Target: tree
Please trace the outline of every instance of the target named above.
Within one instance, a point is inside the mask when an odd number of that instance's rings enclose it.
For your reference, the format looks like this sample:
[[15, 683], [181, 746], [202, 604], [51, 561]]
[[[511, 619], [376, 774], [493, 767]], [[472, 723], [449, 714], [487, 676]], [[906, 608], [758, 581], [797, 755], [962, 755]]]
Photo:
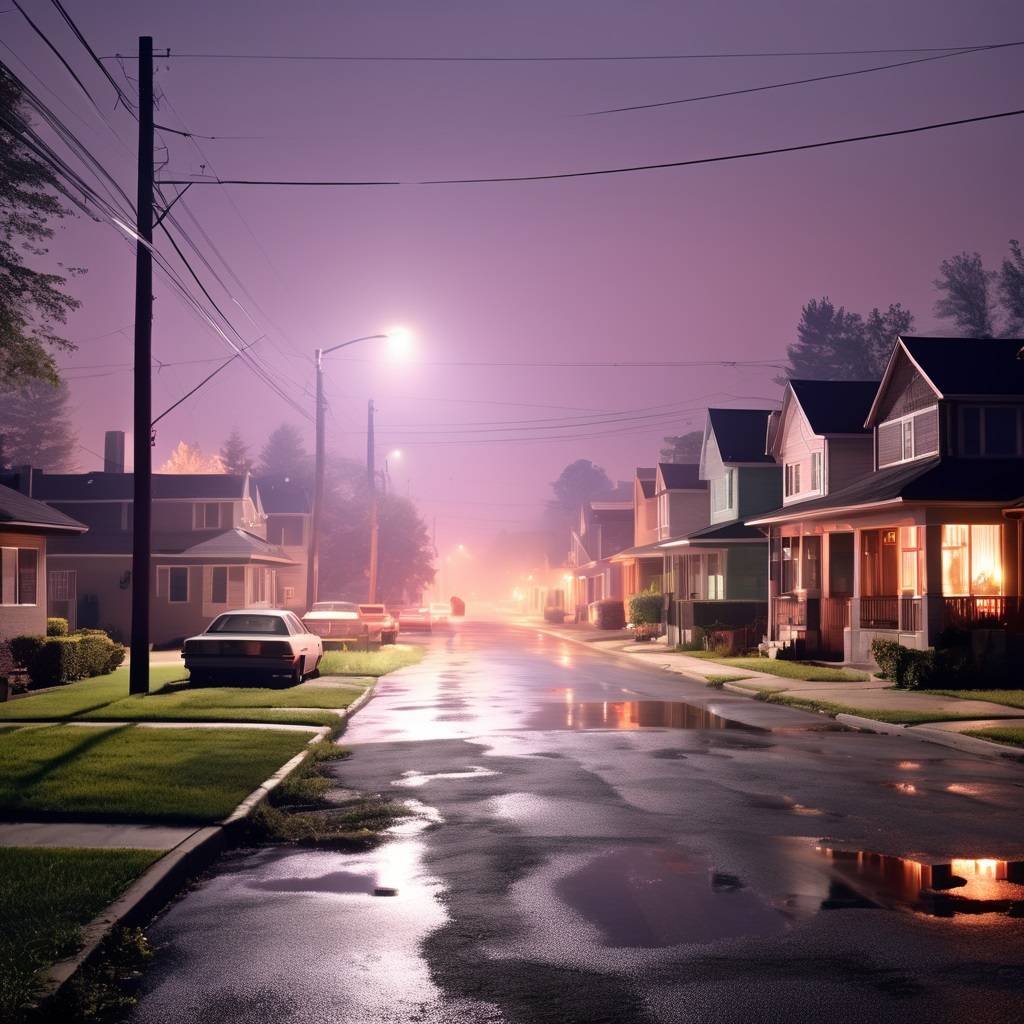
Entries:
[[[63, 291], [68, 279], [61, 274], [40, 272], [29, 267], [27, 258], [43, 258], [49, 251], [44, 244], [55, 234], [51, 223], [72, 214], [57, 195], [57, 180], [50, 168], [25, 144], [24, 138], [30, 127], [21, 85], [0, 66], [0, 379], [10, 386], [37, 379], [55, 385], [58, 379], [53, 352], [73, 350], [76, 346], [55, 332], [58, 326], [66, 323], [68, 313], [80, 307], [79, 301]], [[69, 277], [85, 272], [58, 264]]]
[[614, 486], [604, 469], [585, 459], [579, 459], [565, 467], [558, 479], [551, 484], [554, 494], [554, 504], [562, 511], [574, 516], [578, 510], [585, 502], [609, 497], [614, 491]]
[[940, 275], [933, 283], [941, 296], [935, 303], [935, 315], [941, 319], [951, 320], [959, 332], [966, 337], [989, 339], [995, 336], [995, 307], [990, 291], [997, 273], [985, 270], [979, 253], [963, 252], [941, 262]]
[[1004, 333], [1006, 337], [1020, 337], [1024, 332], [1024, 257], [1019, 240], [1011, 239], [1009, 243], [1010, 249], [1010, 258], [1003, 261], [999, 277], [999, 296], [1006, 318]]
[[257, 470], [260, 475], [277, 475], [286, 476], [309, 486], [313, 479], [313, 460], [307, 450], [300, 430], [290, 423], [283, 423], [271, 433], [261, 452]]
[[4, 389], [0, 394], [0, 433], [2, 452], [0, 459], [10, 465], [28, 465], [51, 472], [71, 472], [77, 468], [75, 455], [78, 444], [78, 436], [72, 425], [68, 408], [69, 393], [65, 383], [51, 384], [47, 381], [30, 380], [17, 387]]
[[[435, 575], [432, 546], [427, 528], [415, 505], [407, 499], [393, 494], [379, 495], [378, 576], [378, 599], [384, 602], [397, 603], [419, 593], [433, 581]], [[358, 493], [342, 497], [335, 490], [329, 493], [325, 502], [324, 523], [320, 555], [320, 592], [322, 597], [348, 600], [365, 601], [367, 594], [369, 555], [369, 506], [365, 484]]]
[[184, 441], [180, 441], [173, 451], [168, 459], [161, 467], [159, 472], [167, 474], [225, 474], [225, 468], [220, 456], [215, 454], [211, 455], [204, 454], [198, 444], [190, 444]]
[[665, 447], [661, 448], [659, 454], [660, 461], [671, 463], [695, 463], [699, 461], [702, 449], [704, 435], [702, 431], [692, 431], [682, 435], [664, 437]]
[[876, 307], [871, 310], [864, 323], [864, 363], [865, 375], [862, 380], [881, 379], [884, 372], [898, 336], [911, 334], [915, 316], [908, 310], [903, 308], [901, 304], [891, 304], [884, 314]]
[[237, 428], [234, 428], [229, 435], [219, 453], [225, 472], [229, 474], [242, 476], [252, 471], [253, 466], [248, 447]]

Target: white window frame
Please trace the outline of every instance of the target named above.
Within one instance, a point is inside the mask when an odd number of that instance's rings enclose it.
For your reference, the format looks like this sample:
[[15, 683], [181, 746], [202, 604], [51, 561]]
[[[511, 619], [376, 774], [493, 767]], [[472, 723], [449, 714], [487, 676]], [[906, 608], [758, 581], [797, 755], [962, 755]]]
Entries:
[[733, 511], [735, 507], [735, 469], [726, 467], [722, 476], [712, 482], [712, 492], [713, 510], [715, 513]]
[[[1021, 407], [1012, 405], [1002, 406], [996, 403], [962, 405], [958, 411], [958, 418], [959, 454], [966, 458], [1013, 458], [1020, 457], [1024, 452], [1022, 445], [1021, 427], [1022, 413]], [[1012, 408], [1016, 413], [1016, 452], [1009, 454], [989, 454], [987, 450], [987, 443], [985, 423], [985, 411], [993, 408]], [[978, 411], [979, 427], [979, 451], [976, 455], [967, 453], [964, 448], [964, 415], [967, 410], [974, 410]]]
[[[164, 597], [167, 603], [182, 604], [188, 604], [191, 598], [191, 575], [189, 566], [164, 565], [157, 567], [157, 595]], [[186, 574], [186, 596], [184, 600], [173, 599], [171, 595], [171, 573], [176, 570], [183, 570]]]
[[[40, 577], [42, 565], [39, 548], [6, 546], [0, 547], [0, 607], [39, 607]], [[36, 600], [30, 603], [21, 601], [21, 571], [20, 564], [22, 550], [35, 552], [35, 594]], [[6, 553], [11, 552], [13, 556], [13, 602], [7, 602], [3, 601], [3, 585], [2, 581], [6, 574], [3, 567], [3, 562], [11, 562], [11, 556]]]
[[[937, 444], [934, 451], [924, 452], [919, 452], [917, 444], [915, 418], [934, 409], [933, 405], [886, 421], [878, 425], [878, 430], [889, 425], [899, 425], [901, 458], [883, 466], [879, 461], [878, 468], [883, 469], [939, 454], [941, 445]], [[907, 443], [907, 428], [908, 422], [910, 427], [909, 433], [911, 454], [906, 455]], [[876, 454], [878, 448], [876, 438]]]
[[785, 479], [785, 497], [791, 497], [801, 493], [800, 484], [800, 473], [801, 463], [799, 461], [785, 464], [784, 481]]
[[811, 453], [811, 493], [820, 493], [823, 489], [823, 453], [820, 451], [815, 451]]
[[[214, 529], [221, 529], [221, 522], [222, 518], [221, 503], [217, 501], [204, 501], [193, 504], [193, 528], [197, 530]], [[217, 510], [216, 518], [217, 520], [216, 525], [212, 526], [207, 524], [207, 510], [209, 506], [215, 506]]]

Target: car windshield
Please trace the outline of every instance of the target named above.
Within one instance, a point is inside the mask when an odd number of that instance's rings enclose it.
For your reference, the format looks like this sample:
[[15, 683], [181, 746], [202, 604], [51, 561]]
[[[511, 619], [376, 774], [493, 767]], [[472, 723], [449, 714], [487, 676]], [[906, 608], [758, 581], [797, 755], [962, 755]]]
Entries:
[[360, 605], [359, 608], [360, 613], [370, 615], [383, 615], [385, 612], [385, 606], [372, 604], [370, 605]]
[[218, 617], [208, 629], [208, 633], [223, 633], [269, 635], [288, 635], [288, 628], [284, 619], [278, 616], [251, 614], [226, 614]]
[[357, 607], [354, 603], [344, 602], [318, 602], [313, 604], [311, 611], [324, 612], [353, 612], [357, 611]]

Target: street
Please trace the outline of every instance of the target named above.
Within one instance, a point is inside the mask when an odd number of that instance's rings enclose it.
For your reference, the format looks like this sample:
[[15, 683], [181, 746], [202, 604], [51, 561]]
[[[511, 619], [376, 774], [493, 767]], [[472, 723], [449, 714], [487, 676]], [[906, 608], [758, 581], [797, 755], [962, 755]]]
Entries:
[[148, 932], [158, 952], [141, 988], [136, 1022], [481, 1022], [1018, 1021], [1024, 980], [1023, 896], [1022, 768], [907, 739], [839, 730], [830, 719], [721, 693], [679, 676], [622, 662], [528, 627], [470, 622], [430, 638], [424, 662], [386, 677], [345, 734], [354, 756], [331, 767], [340, 788], [389, 795], [412, 810], [387, 842], [368, 854], [279, 847], [234, 851], [154, 922]]

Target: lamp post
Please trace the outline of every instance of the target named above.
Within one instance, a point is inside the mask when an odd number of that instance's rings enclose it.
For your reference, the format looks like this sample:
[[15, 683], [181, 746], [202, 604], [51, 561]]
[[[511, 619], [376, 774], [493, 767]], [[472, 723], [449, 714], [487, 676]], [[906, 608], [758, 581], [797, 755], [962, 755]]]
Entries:
[[319, 553], [324, 493], [325, 453], [325, 409], [323, 363], [324, 357], [345, 348], [365, 341], [378, 340], [389, 340], [396, 357], [403, 354], [408, 342], [408, 334], [403, 330], [397, 329], [388, 333], [374, 334], [353, 339], [325, 349], [317, 349], [315, 353], [316, 387], [315, 444], [315, 470], [311, 533], [307, 559], [307, 586], [306, 599], [307, 611], [315, 603], [318, 593]]

